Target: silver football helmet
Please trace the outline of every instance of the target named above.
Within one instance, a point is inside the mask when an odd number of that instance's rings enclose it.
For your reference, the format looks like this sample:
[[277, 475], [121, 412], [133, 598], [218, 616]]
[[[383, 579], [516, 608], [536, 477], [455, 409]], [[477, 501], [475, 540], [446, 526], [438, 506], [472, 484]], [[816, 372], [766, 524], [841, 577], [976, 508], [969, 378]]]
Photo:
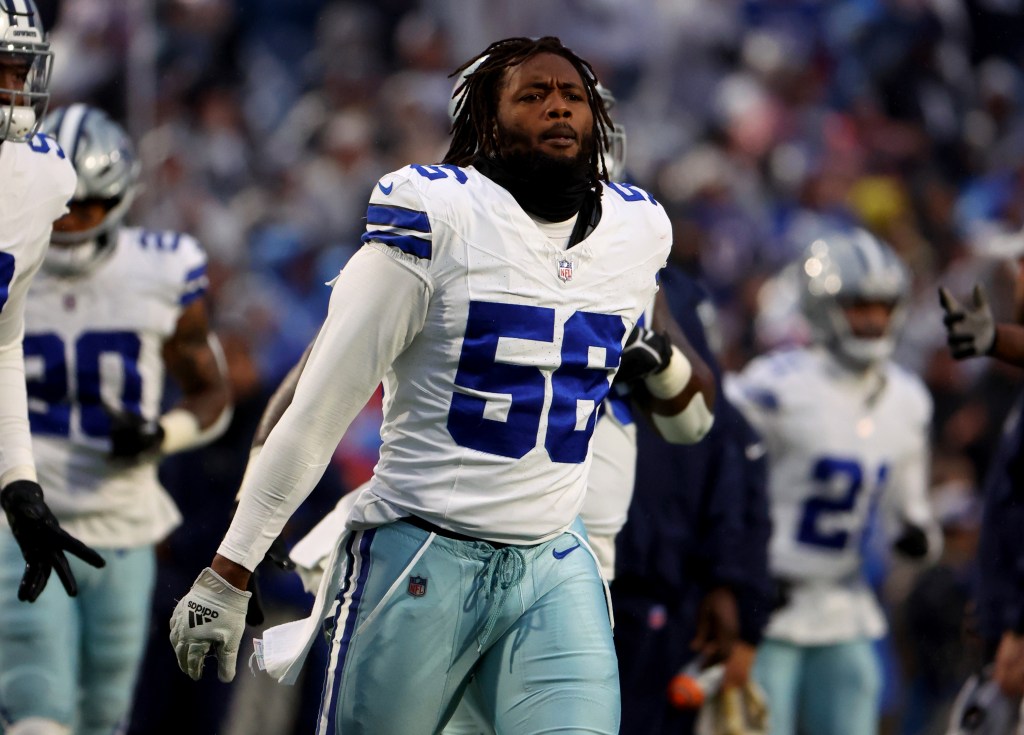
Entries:
[[1019, 722], [1018, 711], [1020, 706], [1019, 702], [1005, 695], [991, 678], [991, 667], [987, 667], [984, 671], [969, 677], [962, 687], [955, 700], [950, 715], [946, 735], [1014, 735], [1018, 732]]
[[[609, 181], [620, 181], [625, 173], [626, 147], [626, 134], [624, 126], [618, 123], [614, 123], [613, 128], [608, 131], [608, 145], [602, 152], [608, 175]], [[603, 101], [605, 108], [610, 114], [616, 105], [616, 99], [610, 90], [598, 81], [597, 90]]]
[[105, 203], [107, 210], [101, 222], [90, 229], [75, 231], [53, 231], [44, 265], [49, 271], [64, 275], [77, 275], [88, 271], [108, 253], [113, 251], [117, 230], [134, 200], [138, 189], [141, 166], [133, 145], [125, 130], [100, 109], [82, 104], [75, 104], [55, 110], [46, 117], [42, 124], [42, 131], [55, 138], [71, 161], [77, 173], [77, 186], [71, 203], [97, 199]]
[[42, 25], [42, 21], [33, 0], [0, 0], [0, 140], [25, 142], [37, 131], [49, 101], [49, 82], [52, 65], [52, 53]]
[[[909, 288], [909, 279], [906, 268], [892, 249], [861, 228], [830, 233], [813, 241], [802, 257], [800, 273], [802, 282], [801, 305], [815, 341], [825, 346], [846, 364], [862, 370], [890, 357], [894, 350], [900, 329], [904, 320]], [[856, 301], [887, 302], [893, 306], [886, 332], [881, 337], [861, 337], [854, 334], [844, 312], [844, 306]]]

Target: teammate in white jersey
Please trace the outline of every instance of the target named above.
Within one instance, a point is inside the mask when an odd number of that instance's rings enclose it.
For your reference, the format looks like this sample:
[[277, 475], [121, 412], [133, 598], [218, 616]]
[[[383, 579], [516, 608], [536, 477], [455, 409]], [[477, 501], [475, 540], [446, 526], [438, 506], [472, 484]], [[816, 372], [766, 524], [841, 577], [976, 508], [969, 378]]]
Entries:
[[[230, 420], [229, 391], [218, 348], [208, 329], [205, 303], [206, 256], [193, 238], [173, 232], [149, 232], [120, 225], [138, 186], [139, 164], [125, 131], [98, 108], [76, 105], [52, 112], [42, 123], [76, 167], [79, 180], [67, 214], [54, 225], [51, 247], [27, 297], [24, 346], [31, 426], [38, 472], [53, 513], [72, 534], [96, 548], [107, 564], [101, 571], [71, 561], [80, 589], [74, 600], [51, 588], [43, 591], [34, 605], [26, 606], [15, 599], [18, 583], [8, 564], [18, 552], [12, 540], [0, 537], [0, 706], [14, 733], [104, 735], [125, 726], [147, 635], [156, 564], [155, 547], [180, 521], [180, 515], [156, 476], [161, 456], [202, 445], [220, 435]], [[182, 390], [179, 403], [162, 413], [166, 372]]]
[[784, 601], [772, 615], [755, 662], [755, 676], [768, 695], [772, 734], [873, 735], [877, 732], [880, 673], [871, 642], [885, 633], [885, 617], [862, 575], [862, 539], [877, 507], [897, 539], [895, 548], [911, 556], [937, 555], [941, 539], [927, 501], [931, 398], [920, 379], [889, 361], [902, 319], [908, 284], [905, 268], [891, 249], [863, 230], [833, 233], [810, 244], [802, 261], [802, 306], [816, 339], [812, 347], [773, 353], [752, 361], [742, 373], [726, 380], [726, 393], [764, 437], [769, 465], [769, 495], [773, 529], [770, 545], [770, 570], [779, 582]]
[[53, 569], [69, 595], [76, 594], [77, 585], [64, 552], [69, 552], [98, 567], [104, 563], [100, 556], [62, 530], [44, 500], [35, 469], [28, 421], [22, 346], [26, 293], [46, 251], [53, 221], [67, 211], [66, 203], [75, 188], [75, 171], [54, 141], [38, 133], [38, 126], [48, 102], [48, 84], [52, 55], [38, 13], [32, 0], [0, 0], [0, 187], [4, 191], [0, 201], [0, 503], [8, 521], [0, 527], [0, 537], [11, 542], [16, 554], [4, 562], [11, 571], [25, 569], [16, 594], [19, 600], [33, 602], [43, 590]]
[[[172, 617], [171, 640], [183, 670], [199, 679], [206, 653], [215, 652], [222, 680], [233, 678], [248, 595], [241, 590], [284, 522], [320, 476], [345, 428], [382, 379], [385, 387], [381, 456], [372, 480], [356, 497], [347, 533], [321, 586], [321, 597], [337, 598], [329, 626], [333, 639], [320, 731], [435, 733], [449, 717], [472, 673], [480, 680], [486, 706], [502, 732], [527, 733], [574, 729], [606, 733], [618, 732], [618, 685], [605, 590], [579, 520], [597, 408], [607, 393], [627, 337], [656, 290], [655, 276], [669, 255], [670, 227], [662, 208], [637, 187], [605, 183], [599, 153], [609, 121], [594, 86], [592, 69], [554, 38], [497, 41], [468, 81], [448, 155], [441, 165], [415, 165], [384, 176], [371, 194], [364, 245], [335, 281], [331, 307], [287, 409], [245, 478], [239, 509], [211, 567], [203, 571]], [[680, 365], [652, 401], [654, 413], [675, 417], [690, 406], [689, 369]], [[315, 610], [311, 626], [296, 631], [296, 657], [263, 648], [268, 670], [288, 682], [320, 624]]]

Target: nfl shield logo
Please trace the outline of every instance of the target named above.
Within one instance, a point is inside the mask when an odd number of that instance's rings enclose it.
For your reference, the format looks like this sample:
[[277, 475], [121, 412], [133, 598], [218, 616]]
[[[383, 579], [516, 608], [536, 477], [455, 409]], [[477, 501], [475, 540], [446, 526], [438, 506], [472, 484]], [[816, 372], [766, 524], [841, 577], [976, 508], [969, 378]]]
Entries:
[[422, 597], [426, 594], [428, 581], [426, 577], [412, 576], [411, 575], [408, 586], [408, 592], [411, 596], [418, 597]]
[[573, 263], [569, 260], [558, 260], [558, 278], [563, 282], [567, 282], [571, 280], [573, 276]]

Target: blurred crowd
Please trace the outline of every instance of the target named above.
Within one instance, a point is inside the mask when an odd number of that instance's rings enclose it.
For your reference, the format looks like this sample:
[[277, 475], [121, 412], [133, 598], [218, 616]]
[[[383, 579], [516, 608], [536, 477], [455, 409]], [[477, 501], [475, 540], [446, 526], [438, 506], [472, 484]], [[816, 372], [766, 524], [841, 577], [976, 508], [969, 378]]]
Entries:
[[[929, 733], [972, 664], [969, 599], [978, 522], [978, 488], [1018, 373], [985, 360], [954, 363], [946, 350], [935, 286], [966, 294], [975, 282], [987, 284], [998, 317], [1010, 318], [1015, 272], [1024, 244], [1024, 0], [239, 0], [40, 0], [54, 30], [53, 106], [82, 100], [103, 106], [133, 132], [143, 157], [145, 190], [131, 218], [148, 228], [183, 230], [197, 236], [210, 255], [212, 319], [227, 351], [238, 408], [233, 429], [216, 446], [167, 462], [165, 477], [188, 519], [166, 544], [154, 618], [153, 646], [142, 680], [134, 732], [246, 732], [264, 732], [238, 723], [244, 670], [236, 687], [193, 684], [178, 671], [165, 639], [172, 591], [182, 591], [210, 557], [224, 529], [255, 425], [265, 399], [300, 355], [325, 314], [331, 280], [358, 245], [368, 193], [379, 175], [412, 162], [438, 162], [448, 145], [451, 71], [498, 37], [556, 35], [590, 62], [617, 99], [614, 116], [627, 130], [629, 176], [663, 202], [676, 229], [673, 259], [705, 281], [717, 307], [716, 349], [729, 370], [770, 347], [804, 340], [786, 265], [816, 233], [835, 224], [862, 223], [892, 245], [913, 270], [914, 296], [899, 360], [925, 379], [935, 398], [933, 495], [948, 541], [941, 566], [921, 576], [881, 556], [877, 578], [896, 625], [884, 648], [889, 664], [885, 726], [892, 733]], [[368, 475], [376, 456], [378, 405], [371, 405], [341, 443], [333, 469], [293, 523], [298, 527]], [[308, 604], [296, 582], [282, 577], [268, 580], [269, 597], [284, 609]], [[289, 694], [290, 720], [300, 723], [317, 695], [315, 681]]]

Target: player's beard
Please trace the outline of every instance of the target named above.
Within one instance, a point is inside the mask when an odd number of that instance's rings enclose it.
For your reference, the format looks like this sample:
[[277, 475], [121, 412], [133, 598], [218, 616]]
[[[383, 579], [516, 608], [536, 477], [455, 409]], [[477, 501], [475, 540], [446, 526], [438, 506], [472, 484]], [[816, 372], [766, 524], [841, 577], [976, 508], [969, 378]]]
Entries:
[[547, 221], [563, 221], [572, 217], [579, 211], [587, 193], [593, 190], [597, 182], [593, 180], [590, 160], [593, 148], [593, 137], [588, 134], [582, 135], [579, 148], [575, 156], [555, 156], [534, 147], [529, 137], [517, 131], [502, 129], [500, 133], [502, 154], [493, 158], [478, 157], [473, 163], [481, 172], [510, 192], [524, 210]]

